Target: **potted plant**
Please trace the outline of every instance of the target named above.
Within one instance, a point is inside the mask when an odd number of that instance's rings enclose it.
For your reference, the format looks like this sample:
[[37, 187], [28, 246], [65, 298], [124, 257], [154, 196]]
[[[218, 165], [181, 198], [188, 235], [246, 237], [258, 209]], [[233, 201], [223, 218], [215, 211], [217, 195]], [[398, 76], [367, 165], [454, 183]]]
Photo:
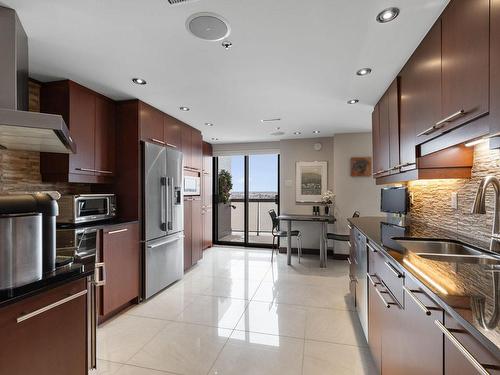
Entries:
[[219, 202], [224, 204], [228, 204], [230, 200], [231, 190], [233, 187], [232, 181], [232, 177], [229, 171], [223, 169], [219, 172], [218, 179], [218, 183], [219, 189], [218, 194], [219, 198]]
[[334, 204], [335, 196], [335, 195], [332, 191], [328, 190], [323, 194], [322, 199], [323, 204], [325, 204], [325, 215], [329, 215], [330, 213], [330, 205]]
[[231, 234], [231, 204], [230, 206], [231, 191], [233, 187], [232, 180], [232, 176], [230, 172], [222, 168], [218, 175], [218, 190], [217, 194], [218, 200], [218, 226], [219, 238], [222, 238], [226, 236]]

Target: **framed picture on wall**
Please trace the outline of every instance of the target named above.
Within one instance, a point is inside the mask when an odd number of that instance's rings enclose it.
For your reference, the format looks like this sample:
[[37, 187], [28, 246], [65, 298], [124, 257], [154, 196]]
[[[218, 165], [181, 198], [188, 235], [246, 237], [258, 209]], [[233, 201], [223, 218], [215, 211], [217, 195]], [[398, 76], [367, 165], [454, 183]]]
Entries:
[[326, 161], [321, 161], [307, 162], [301, 161], [296, 163], [296, 202], [301, 203], [317, 203], [322, 201], [322, 195], [327, 189], [328, 178], [327, 173], [328, 173], [327, 166], [328, 165]]
[[351, 176], [354, 177], [366, 177], [371, 176], [371, 157], [352, 157], [351, 160]]

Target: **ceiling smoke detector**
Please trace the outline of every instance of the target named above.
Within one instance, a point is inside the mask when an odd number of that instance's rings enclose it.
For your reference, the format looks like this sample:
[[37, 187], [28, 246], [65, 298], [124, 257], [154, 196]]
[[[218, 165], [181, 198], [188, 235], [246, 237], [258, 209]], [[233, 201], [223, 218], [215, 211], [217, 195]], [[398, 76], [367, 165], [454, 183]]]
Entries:
[[189, 17], [186, 22], [186, 29], [198, 38], [209, 41], [220, 41], [229, 36], [231, 30], [227, 21], [217, 14], [204, 12], [194, 14]]

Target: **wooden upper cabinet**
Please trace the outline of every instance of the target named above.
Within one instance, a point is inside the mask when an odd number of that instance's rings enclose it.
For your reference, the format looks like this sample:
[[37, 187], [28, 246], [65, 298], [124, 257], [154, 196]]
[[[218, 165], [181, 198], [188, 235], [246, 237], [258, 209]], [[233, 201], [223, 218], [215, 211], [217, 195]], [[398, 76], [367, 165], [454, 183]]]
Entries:
[[374, 108], [372, 115], [372, 145], [373, 167], [373, 174], [377, 176], [379, 172], [383, 170], [381, 166], [381, 161], [379, 152], [380, 138], [380, 129], [379, 102]]
[[[390, 86], [387, 92], [388, 109], [389, 129], [389, 168], [393, 168], [400, 165], [400, 133], [399, 92], [399, 81], [397, 77]], [[399, 173], [399, 169], [393, 169], [393, 173]]]
[[164, 141], [168, 146], [177, 148], [179, 151], [182, 147], [181, 134], [181, 130], [182, 126], [179, 121], [174, 118], [170, 116], [165, 114], [164, 117]]
[[379, 150], [378, 148], [379, 155], [380, 169], [386, 172], [381, 174], [383, 175], [387, 174], [391, 166], [390, 163], [390, 126], [389, 103], [389, 96], [387, 91], [382, 97], [379, 103]]
[[[400, 80], [401, 120], [400, 128], [401, 136], [401, 163], [415, 163], [415, 145], [422, 143], [436, 135], [418, 135], [437, 123], [442, 118], [441, 101], [441, 20], [438, 20], [430, 30], [403, 69]], [[411, 152], [409, 147], [413, 145]]]
[[[500, 132], [500, 0], [491, 0], [490, 4], [490, 119], [490, 134], [496, 134]], [[500, 148], [500, 137], [497, 137], [490, 140], [490, 148]]]
[[191, 161], [191, 167], [197, 170], [203, 170], [203, 144], [201, 132], [195, 129], [192, 129], [191, 142], [192, 146]]
[[192, 132], [190, 127], [186, 125], [184, 125], [181, 130], [181, 135], [182, 149], [184, 160], [184, 167], [192, 167]]
[[115, 137], [116, 133], [115, 126], [115, 105], [113, 101], [100, 97], [96, 97], [95, 150], [95, 166], [96, 174], [101, 175], [115, 175]]
[[[489, 112], [489, 10], [490, 0], [452, 0], [441, 16], [442, 24], [442, 117], [440, 121], [449, 120], [443, 124], [442, 129], [447, 131]], [[460, 115], [461, 110], [464, 114]]]
[[147, 142], [151, 142], [160, 144], [164, 145], [164, 114], [160, 111], [153, 107], [143, 102], [139, 102], [140, 135], [140, 139]]
[[192, 215], [191, 213], [192, 223], [192, 232], [191, 236], [192, 244], [192, 265], [196, 264], [198, 261], [202, 259], [203, 245], [203, 225], [202, 204], [202, 200], [199, 196], [193, 198], [191, 205]]

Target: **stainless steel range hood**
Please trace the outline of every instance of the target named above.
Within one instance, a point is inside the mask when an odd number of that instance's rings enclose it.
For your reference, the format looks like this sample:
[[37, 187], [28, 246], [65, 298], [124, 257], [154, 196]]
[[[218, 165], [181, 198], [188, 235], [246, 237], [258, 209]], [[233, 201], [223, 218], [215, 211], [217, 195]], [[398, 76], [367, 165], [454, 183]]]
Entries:
[[15, 11], [4, 7], [0, 7], [0, 62], [0, 148], [15, 150], [22, 150], [61, 153], [76, 153], [76, 146], [71, 137], [67, 126], [60, 115], [46, 114], [28, 111], [28, 42], [26, 34]]

